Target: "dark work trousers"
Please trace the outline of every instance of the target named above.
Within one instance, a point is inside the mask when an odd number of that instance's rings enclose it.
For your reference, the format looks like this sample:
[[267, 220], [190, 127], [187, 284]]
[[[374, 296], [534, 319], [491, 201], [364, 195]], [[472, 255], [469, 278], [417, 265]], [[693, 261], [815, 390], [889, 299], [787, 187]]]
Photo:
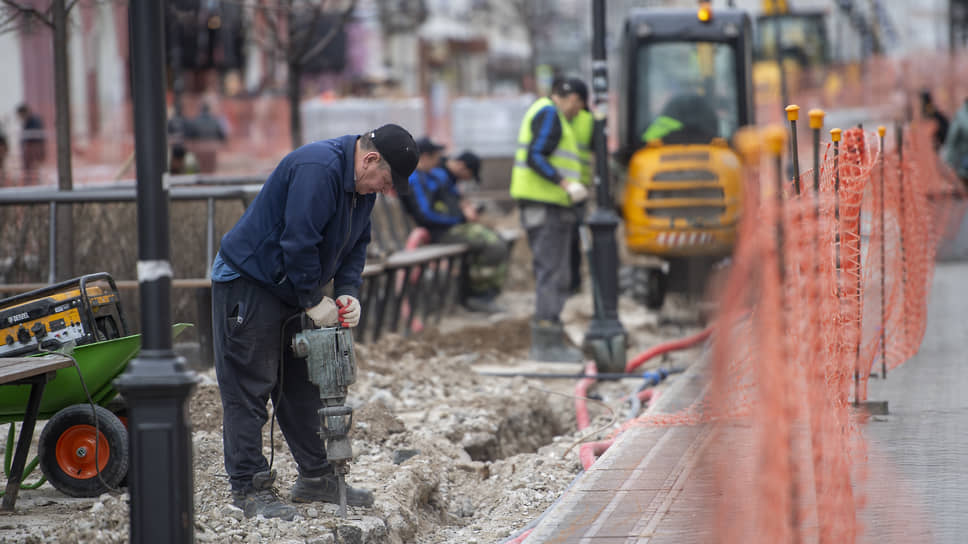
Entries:
[[576, 232], [577, 212], [572, 208], [521, 201], [520, 208], [522, 226], [526, 231], [533, 258], [533, 265], [536, 287], [536, 297], [535, 320], [559, 321], [561, 311], [570, 294], [571, 284], [571, 258], [573, 238]]
[[581, 274], [583, 251], [581, 241], [580, 230], [585, 218], [586, 210], [585, 202], [575, 206], [575, 210], [577, 217], [574, 230], [576, 231], [572, 240], [571, 267], [571, 274], [570, 289], [572, 293], [577, 293], [581, 287]]
[[310, 382], [305, 359], [296, 358], [289, 347], [292, 335], [301, 329], [301, 318], [290, 320], [282, 339], [282, 328], [287, 319], [300, 313], [300, 309], [287, 305], [258, 285], [243, 278], [227, 282], [213, 282], [213, 336], [216, 372], [223, 408], [223, 436], [224, 460], [232, 489], [241, 490], [250, 485], [254, 474], [268, 470], [269, 465], [262, 451], [262, 430], [268, 419], [267, 403], [271, 396], [278, 423], [302, 476], [315, 477], [331, 471], [319, 433], [320, 421], [317, 412], [321, 407], [318, 388]]

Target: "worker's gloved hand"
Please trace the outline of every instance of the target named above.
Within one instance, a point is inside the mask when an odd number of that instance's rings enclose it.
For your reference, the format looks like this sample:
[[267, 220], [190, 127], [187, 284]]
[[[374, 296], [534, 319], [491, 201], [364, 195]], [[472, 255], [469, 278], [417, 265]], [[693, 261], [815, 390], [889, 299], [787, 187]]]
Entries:
[[567, 192], [572, 204], [577, 204], [584, 201], [588, 198], [588, 192], [586, 188], [582, 183], [570, 180], [566, 180], [562, 182], [565, 190]]
[[339, 322], [339, 310], [336, 303], [330, 297], [323, 297], [323, 299], [316, 305], [306, 310], [307, 316], [311, 318], [314, 323], [317, 327], [331, 327], [336, 326]]
[[339, 321], [342, 326], [347, 327], [354, 327], [359, 324], [361, 313], [361, 307], [359, 301], [355, 297], [348, 295], [342, 295], [335, 300], [339, 308]]

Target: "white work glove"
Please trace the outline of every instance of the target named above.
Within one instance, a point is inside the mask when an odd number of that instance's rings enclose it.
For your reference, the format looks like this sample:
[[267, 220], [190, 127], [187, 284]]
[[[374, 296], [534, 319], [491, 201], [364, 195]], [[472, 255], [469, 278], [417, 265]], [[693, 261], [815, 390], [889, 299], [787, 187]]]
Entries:
[[336, 299], [336, 303], [339, 308], [339, 322], [344, 327], [354, 327], [358, 325], [361, 317], [361, 307], [359, 301], [355, 297], [348, 295], [342, 295]]
[[584, 201], [588, 198], [588, 192], [586, 188], [582, 183], [574, 181], [566, 180], [564, 183], [564, 188], [573, 204], [577, 204]]
[[337, 325], [339, 321], [339, 310], [336, 303], [330, 297], [323, 297], [323, 299], [316, 305], [306, 310], [307, 316], [311, 318], [314, 323], [317, 327], [332, 327]]

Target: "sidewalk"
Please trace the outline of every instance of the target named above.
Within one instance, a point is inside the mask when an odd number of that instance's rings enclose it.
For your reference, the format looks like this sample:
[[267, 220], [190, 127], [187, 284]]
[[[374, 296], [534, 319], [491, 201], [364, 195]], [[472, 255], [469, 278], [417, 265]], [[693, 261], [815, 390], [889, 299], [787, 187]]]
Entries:
[[968, 292], [964, 284], [968, 274], [968, 262], [950, 262], [937, 264], [929, 303], [927, 329], [921, 349], [915, 357], [888, 374], [887, 380], [870, 380], [869, 399], [889, 401], [889, 415], [877, 418], [866, 426], [870, 452], [867, 498], [869, 509], [862, 518], [867, 528], [866, 542], [932, 542], [940, 544], [965, 543], [968, 533], [968, 379], [965, 353], [968, 346]]

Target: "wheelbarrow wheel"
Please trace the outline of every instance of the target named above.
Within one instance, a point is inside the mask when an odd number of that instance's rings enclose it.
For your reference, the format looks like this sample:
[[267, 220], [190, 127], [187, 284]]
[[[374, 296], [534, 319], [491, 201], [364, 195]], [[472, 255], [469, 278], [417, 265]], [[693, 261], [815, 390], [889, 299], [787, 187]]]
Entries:
[[[108, 409], [95, 405], [93, 413], [90, 404], [76, 404], [68, 407], [56, 413], [44, 427], [39, 439], [38, 448], [41, 469], [53, 486], [65, 494], [75, 497], [94, 497], [117, 487], [127, 475], [129, 459], [127, 431], [121, 421]], [[97, 420], [97, 435], [95, 425], [95, 416]]]

